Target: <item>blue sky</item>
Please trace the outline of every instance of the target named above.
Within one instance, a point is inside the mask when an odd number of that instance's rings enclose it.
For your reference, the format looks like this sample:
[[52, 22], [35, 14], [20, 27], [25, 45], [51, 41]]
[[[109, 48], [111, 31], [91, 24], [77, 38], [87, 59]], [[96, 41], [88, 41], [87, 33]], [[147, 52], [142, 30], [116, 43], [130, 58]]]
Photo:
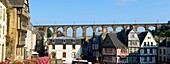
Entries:
[[106, 23], [104, 24], [114, 23], [135, 23], [136, 20], [136, 23], [157, 23], [157, 19], [158, 21], [158, 23], [165, 22], [163, 23], [168, 22], [169, 19], [170, 21], [170, 0], [47, 0], [29, 0], [30, 10], [31, 21], [33, 25], [42, 24], [95, 24], [93, 23], [97, 24]]

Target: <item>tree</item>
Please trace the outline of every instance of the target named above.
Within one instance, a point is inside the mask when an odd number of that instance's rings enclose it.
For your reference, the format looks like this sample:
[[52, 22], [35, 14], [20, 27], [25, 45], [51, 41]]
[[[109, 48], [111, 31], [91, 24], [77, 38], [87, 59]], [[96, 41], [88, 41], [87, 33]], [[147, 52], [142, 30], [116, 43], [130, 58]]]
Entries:
[[47, 37], [51, 37], [52, 36], [52, 32], [49, 28], [47, 31]]
[[165, 31], [165, 35], [166, 37], [170, 37], [170, 29]]

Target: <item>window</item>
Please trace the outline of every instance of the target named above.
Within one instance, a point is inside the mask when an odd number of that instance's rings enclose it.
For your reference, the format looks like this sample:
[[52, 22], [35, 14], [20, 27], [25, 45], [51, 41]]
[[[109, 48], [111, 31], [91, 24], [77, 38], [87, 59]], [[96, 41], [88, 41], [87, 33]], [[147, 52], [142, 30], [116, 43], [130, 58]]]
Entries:
[[92, 49], [98, 49], [98, 44], [93, 44], [92, 47]]
[[112, 53], [112, 48], [105, 48], [105, 52], [108, 53]]
[[163, 53], [164, 51], [164, 54], [166, 54], [166, 50], [164, 49]]
[[95, 49], [98, 49], [98, 44], [95, 44]]
[[121, 53], [126, 53], [127, 51], [125, 48], [123, 49], [121, 49]]
[[151, 37], [148, 37], [148, 39], [151, 39]]
[[144, 49], [144, 54], [147, 54], [147, 49]]
[[52, 45], [52, 49], [55, 49], [55, 45]]
[[152, 61], [152, 57], [149, 57], [149, 61]]
[[72, 48], [73, 49], [75, 49], [75, 45], [73, 43]]
[[130, 40], [130, 45], [132, 45], [132, 42]]
[[3, 25], [3, 35], [5, 31], [4, 26]]
[[144, 42], [144, 46], [146, 46], [146, 42]]
[[54, 52], [52, 52], [52, 58], [56, 58], [56, 53]]
[[55, 44], [55, 42], [56, 41], [52, 40], [52, 44]]
[[95, 49], [95, 44], [92, 44], [92, 49]]
[[129, 52], [132, 53], [132, 48], [129, 48]]
[[67, 41], [65, 40], [61, 40], [65, 43]]
[[0, 25], [0, 39], [1, 37], [1, 23]]
[[137, 60], [137, 57], [132, 57], [134, 62], [135, 61]]
[[24, 5], [24, 11], [27, 12], [28, 11], [28, 7], [25, 3]]
[[120, 61], [126, 61], [126, 58], [120, 58]]
[[66, 45], [63, 45], [63, 49], [66, 49]]
[[109, 44], [109, 41], [106, 41], [106, 44]]
[[134, 48], [134, 53], [138, 53], [138, 48]]
[[131, 34], [131, 38], [134, 38], [134, 34]]
[[159, 54], [162, 54], [162, 50], [160, 48]]
[[99, 52], [96, 52], [96, 56], [99, 57]]
[[63, 58], [66, 58], [66, 52], [63, 52]]
[[166, 61], [166, 57], [164, 57], [164, 61]]
[[162, 57], [160, 56], [159, 55], [160, 61], [162, 61]]
[[150, 52], [151, 53], [153, 53], [153, 49], [151, 47]]
[[137, 45], [137, 42], [135, 41], [130, 41], [130, 45]]
[[5, 16], [6, 12], [4, 8], [3, 10], [3, 21], [5, 21]]
[[0, 6], [0, 21], [2, 18], [2, 6]]
[[75, 58], [75, 52], [72, 52], [72, 58]]
[[147, 46], [149, 46], [149, 42], [148, 41]]
[[93, 56], [96, 56], [96, 52], [93, 52]]
[[147, 62], [147, 57], [144, 57], [144, 62]]
[[73, 43], [75, 43], [75, 40], [72, 40]]
[[153, 42], [151, 42], [151, 46], [153, 46]]

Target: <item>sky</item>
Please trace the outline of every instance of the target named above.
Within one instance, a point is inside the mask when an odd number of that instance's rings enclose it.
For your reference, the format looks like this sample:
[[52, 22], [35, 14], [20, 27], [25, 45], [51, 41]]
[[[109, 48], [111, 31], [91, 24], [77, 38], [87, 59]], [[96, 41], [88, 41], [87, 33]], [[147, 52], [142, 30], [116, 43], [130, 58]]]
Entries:
[[170, 0], [29, 0], [30, 10], [31, 22], [33, 25], [52, 24], [56, 25], [59, 24], [63, 25], [72, 24], [70, 25], [77, 24], [125, 24], [144, 23], [167, 23], [170, 18]]

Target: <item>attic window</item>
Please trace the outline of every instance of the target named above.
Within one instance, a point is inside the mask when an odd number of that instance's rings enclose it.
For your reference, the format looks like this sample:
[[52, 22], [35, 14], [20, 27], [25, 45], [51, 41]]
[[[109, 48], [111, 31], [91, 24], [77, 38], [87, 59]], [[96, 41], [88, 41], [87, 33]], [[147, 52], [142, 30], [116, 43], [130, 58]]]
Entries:
[[75, 40], [74, 39], [70, 41], [73, 41], [71, 42], [75, 43]]
[[109, 41], [106, 41], [106, 44], [109, 44]]
[[148, 37], [148, 39], [151, 39], [151, 37]]
[[61, 40], [64, 42], [66, 42], [66, 40]]
[[134, 38], [134, 34], [133, 35], [132, 33], [131, 38]]

